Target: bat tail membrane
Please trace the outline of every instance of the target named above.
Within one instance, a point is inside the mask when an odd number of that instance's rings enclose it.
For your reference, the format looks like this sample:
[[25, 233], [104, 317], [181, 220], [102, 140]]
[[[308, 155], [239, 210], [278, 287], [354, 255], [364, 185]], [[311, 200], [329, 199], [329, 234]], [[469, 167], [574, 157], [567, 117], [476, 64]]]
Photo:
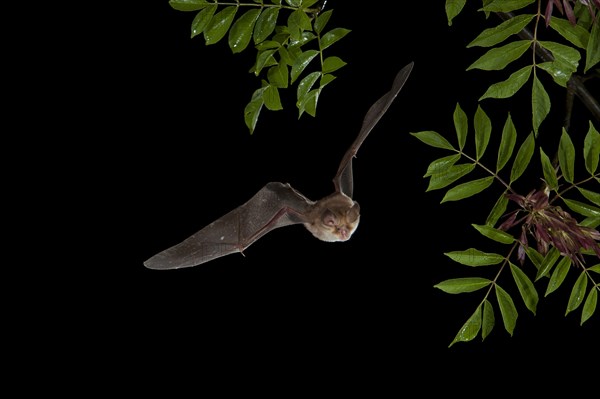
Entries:
[[273, 182], [266, 185], [247, 202], [218, 219], [182, 242], [155, 255], [143, 263], [146, 267], [152, 269], [174, 269], [195, 266], [226, 255], [241, 252], [250, 246], [254, 242], [272, 230], [281, 227], [305, 222], [305, 216], [313, 206], [313, 202], [308, 199], [287, 184]]

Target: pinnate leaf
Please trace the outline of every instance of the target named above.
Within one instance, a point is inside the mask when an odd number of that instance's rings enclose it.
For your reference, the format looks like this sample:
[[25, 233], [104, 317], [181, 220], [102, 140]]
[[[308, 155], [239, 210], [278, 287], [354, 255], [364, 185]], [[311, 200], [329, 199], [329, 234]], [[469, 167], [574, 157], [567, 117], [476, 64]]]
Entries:
[[445, 280], [433, 286], [447, 293], [451, 294], [466, 293], [476, 291], [491, 284], [492, 281], [488, 279], [479, 277], [467, 277], [463, 278], [457, 278]]
[[450, 347], [457, 342], [465, 342], [470, 341], [476, 337], [481, 327], [482, 319], [481, 305], [479, 305], [469, 319], [465, 323], [461, 328], [449, 346]]
[[505, 329], [512, 337], [518, 316], [518, 313], [511, 297], [506, 291], [496, 284], [495, 289], [497, 299], [501, 313]]
[[478, 250], [474, 248], [470, 248], [463, 251], [455, 251], [444, 253], [445, 255], [449, 257], [456, 262], [464, 265], [471, 266], [482, 266], [498, 264], [504, 260], [504, 257], [498, 254], [492, 253], [488, 253]]
[[531, 45], [531, 41], [527, 40], [521, 40], [509, 43], [500, 47], [490, 49], [483, 55], [468, 67], [467, 70], [475, 69], [490, 70], [500, 70], [505, 68], [509, 64], [519, 58]]

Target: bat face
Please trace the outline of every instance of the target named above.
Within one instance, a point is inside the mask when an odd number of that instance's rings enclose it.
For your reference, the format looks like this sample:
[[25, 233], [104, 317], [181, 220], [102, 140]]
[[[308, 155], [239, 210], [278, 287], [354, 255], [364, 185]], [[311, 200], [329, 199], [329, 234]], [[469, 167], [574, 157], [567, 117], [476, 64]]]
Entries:
[[317, 239], [328, 242], [348, 241], [358, 226], [360, 219], [360, 209], [359, 204], [348, 197], [340, 193], [336, 193], [317, 202], [313, 214], [309, 219], [313, 222], [303, 224]]

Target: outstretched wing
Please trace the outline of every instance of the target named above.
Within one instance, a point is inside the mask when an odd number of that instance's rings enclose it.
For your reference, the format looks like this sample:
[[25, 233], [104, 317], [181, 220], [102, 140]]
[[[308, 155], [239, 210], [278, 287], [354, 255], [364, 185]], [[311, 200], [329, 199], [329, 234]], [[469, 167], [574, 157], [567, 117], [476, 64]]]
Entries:
[[337, 172], [333, 180], [336, 192], [341, 192], [352, 198], [353, 193], [352, 159], [356, 154], [361, 145], [373, 128], [385, 113], [407, 80], [413, 68], [414, 62], [411, 62], [400, 70], [396, 76], [391, 89], [370, 107], [365, 117], [359, 134], [342, 159]]
[[144, 262], [145, 267], [152, 269], [172, 269], [195, 266], [226, 255], [243, 251], [254, 242], [272, 230], [281, 227], [306, 222], [305, 216], [310, 212], [314, 203], [287, 184], [272, 182], [266, 185], [248, 201], [202, 229], [182, 242], [155, 255]]

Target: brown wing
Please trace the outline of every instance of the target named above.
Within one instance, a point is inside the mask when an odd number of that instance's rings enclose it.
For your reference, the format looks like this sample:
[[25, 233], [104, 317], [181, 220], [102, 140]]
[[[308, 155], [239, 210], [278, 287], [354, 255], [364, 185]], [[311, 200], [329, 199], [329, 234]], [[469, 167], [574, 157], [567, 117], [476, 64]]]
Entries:
[[226, 255], [243, 251], [254, 242], [272, 230], [281, 227], [306, 222], [305, 216], [310, 212], [314, 203], [295, 190], [290, 185], [276, 182], [271, 182], [266, 185], [247, 202], [213, 222], [182, 242], [155, 255], [144, 262], [145, 267], [152, 269], [174, 269], [195, 266]]
[[370, 107], [365, 117], [359, 134], [342, 159], [337, 172], [333, 180], [336, 192], [341, 192], [352, 198], [353, 193], [352, 159], [356, 154], [361, 145], [373, 128], [385, 113], [407, 80], [413, 68], [414, 62], [411, 62], [400, 70], [396, 76], [391, 89]]

